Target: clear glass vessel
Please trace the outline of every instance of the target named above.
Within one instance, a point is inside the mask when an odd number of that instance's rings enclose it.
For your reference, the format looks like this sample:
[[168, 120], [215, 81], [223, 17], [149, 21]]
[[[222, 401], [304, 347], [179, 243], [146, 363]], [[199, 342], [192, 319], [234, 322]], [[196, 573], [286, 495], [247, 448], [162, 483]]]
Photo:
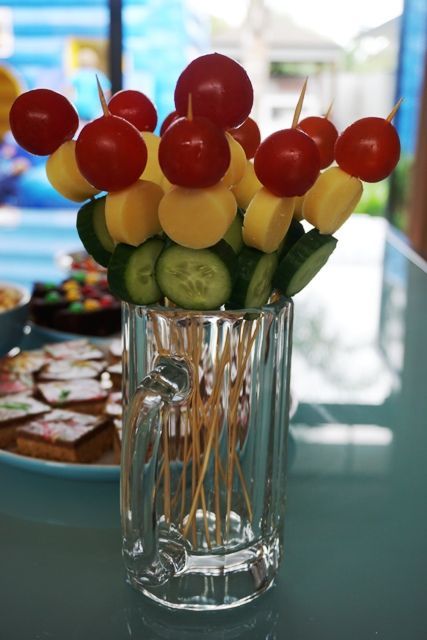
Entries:
[[271, 586], [283, 553], [283, 545], [292, 324], [292, 301], [283, 298], [262, 308], [239, 311], [198, 312], [162, 307], [139, 307], [123, 303], [124, 361], [124, 396], [125, 418], [123, 433], [121, 479], [121, 507], [124, 557], [128, 581], [147, 596], [166, 607], [198, 610], [230, 608], [250, 601]]

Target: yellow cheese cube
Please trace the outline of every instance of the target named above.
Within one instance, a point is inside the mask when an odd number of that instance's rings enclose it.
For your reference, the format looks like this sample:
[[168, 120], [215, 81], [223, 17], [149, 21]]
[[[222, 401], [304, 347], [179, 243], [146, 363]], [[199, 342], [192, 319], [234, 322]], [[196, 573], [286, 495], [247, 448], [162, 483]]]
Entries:
[[139, 180], [128, 188], [107, 195], [105, 207], [105, 213], [107, 229], [114, 241], [128, 244], [134, 246], [138, 246], [147, 239], [161, 231], [158, 214], [159, 204], [163, 195], [163, 191], [158, 185], [148, 181]]
[[149, 181], [154, 183], [160, 185], [163, 175], [162, 171], [159, 164], [158, 155], [158, 151], [160, 143], [160, 137], [153, 133], [145, 130], [141, 135], [147, 147], [147, 162], [144, 170], [140, 177], [140, 179]]
[[230, 187], [238, 183], [242, 179], [246, 169], [247, 160], [243, 148], [230, 134], [226, 132], [226, 136], [230, 150], [230, 164], [225, 174], [222, 179], [222, 182], [225, 186]]
[[247, 160], [244, 174], [240, 181], [232, 187], [232, 190], [240, 207], [246, 210], [250, 202], [256, 193], [262, 186], [255, 173], [253, 162]]
[[163, 196], [159, 208], [159, 217], [161, 225], [166, 234], [175, 242], [185, 247], [197, 249], [206, 248], [215, 244], [224, 236], [233, 220], [237, 209], [237, 203], [231, 191], [221, 183], [205, 189], [191, 189], [180, 187], [174, 187]]
[[55, 190], [63, 196], [68, 199], [75, 202], [82, 202], [90, 198], [100, 192], [94, 187], [82, 176], [76, 162], [75, 153], [75, 147], [76, 143], [73, 139], [62, 144], [48, 159], [46, 165], [46, 174], [49, 181]]
[[292, 219], [295, 201], [295, 198], [279, 197], [274, 195], [264, 187], [255, 194], [248, 207], [245, 214], [243, 226], [243, 240], [246, 245], [256, 248], [266, 253], [271, 253], [276, 251], [287, 232]]
[[359, 179], [351, 176], [338, 167], [330, 167], [320, 174], [315, 183], [305, 195], [303, 206], [303, 217], [323, 234], [333, 234], [349, 217], [358, 203], [363, 193], [363, 185]]
[[301, 196], [297, 196], [295, 199], [295, 206], [293, 214], [293, 218], [297, 220], [297, 221], [301, 221], [303, 218], [303, 206], [305, 195]]

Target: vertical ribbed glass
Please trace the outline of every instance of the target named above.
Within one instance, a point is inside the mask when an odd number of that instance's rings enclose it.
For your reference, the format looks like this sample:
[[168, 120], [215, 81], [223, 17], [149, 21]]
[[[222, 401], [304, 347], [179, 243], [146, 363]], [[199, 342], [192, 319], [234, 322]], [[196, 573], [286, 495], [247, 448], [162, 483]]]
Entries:
[[[166, 606], [192, 609], [212, 609], [236, 606], [252, 599], [271, 585], [281, 558], [283, 541], [292, 320], [292, 301], [283, 298], [276, 303], [248, 311], [193, 312], [169, 308], [146, 308], [124, 304], [124, 402], [126, 419], [123, 440], [121, 498], [123, 533], [123, 551], [129, 582]], [[188, 372], [188, 389], [180, 396], [180, 373]]]

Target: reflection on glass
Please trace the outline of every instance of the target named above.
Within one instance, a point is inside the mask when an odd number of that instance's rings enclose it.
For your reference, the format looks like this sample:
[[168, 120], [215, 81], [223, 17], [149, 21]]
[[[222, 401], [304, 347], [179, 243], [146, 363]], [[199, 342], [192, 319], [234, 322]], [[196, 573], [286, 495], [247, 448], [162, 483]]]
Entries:
[[180, 612], [171, 612], [155, 607], [144, 600], [140, 605], [126, 609], [126, 625], [130, 640], [138, 640], [145, 638], [152, 640], [209, 640], [213, 639], [230, 640], [282, 640], [278, 629], [279, 611], [277, 607], [271, 606], [271, 602], [268, 596], [258, 602], [256, 607], [249, 606], [241, 610], [234, 610], [228, 613], [218, 612], [214, 614], [207, 613], [199, 614], [184, 614]]
[[382, 405], [397, 385], [394, 371], [390, 368], [379, 347], [383, 256], [386, 233], [386, 223], [380, 219], [373, 219], [367, 216], [354, 216], [350, 222], [337, 232], [338, 242], [337, 248], [329, 263], [309, 286], [295, 298], [294, 351], [293, 355], [292, 388], [300, 402], [312, 402], [338, 404], [348, 403], [364, 405]]
[[292, 472], [294, 476], [302, 476], [320, 472], [323, 477], [342, 475], [348, 477], [362, 476], [369, 477], [378, 477], [386, 475], [390, 470], [392, 452], [393, 434], [390, 428], [382, 426], [366, 424], [343, 424], [332, 423], [315, 426], [308, 426], [301, 424], [292, 425], [291, 432], [295, 447], [295, 454], [292, 464]]

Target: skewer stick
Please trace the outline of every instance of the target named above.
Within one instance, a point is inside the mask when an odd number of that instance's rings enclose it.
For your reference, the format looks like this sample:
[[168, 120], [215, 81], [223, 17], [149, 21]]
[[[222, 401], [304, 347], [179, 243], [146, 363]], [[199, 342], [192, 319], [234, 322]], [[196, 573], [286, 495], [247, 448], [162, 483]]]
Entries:
[[180, 481], [181, 491], [181, 498], [180, 521], [180, 525], [182, 528], [182, 524], [185, 510], [186, 496], [187, 465], [188, 461], [187, 459], [188, 449], [188, 427], [189, 429], [188, 420], [188, 415], [187, 413], [185, 423], [184, 442], [183, 463], [182, 472]]
[[164, 464], [165, 466], [164, 458], [163, 458], [161, 463], [160, 468], [158, 475], [158, 477], [156, 483], [156, 484], [155, 490], [156, 496], [158, 492], [160, 487], [161, 481], [163, 477], [164, 471]]
[[241, 466], [240, 461], [237, 455], [236, 451], [234, 451], [235, 462], [239, 477], [241, 483], [248, 515], [249, 520], [252, 524], [253, 513], [249, 496], [246, 483]]
[[214, 491], [215, 513], [215, 525], [216, 541], [217, 545], [221, 545], [222, 541], [221, 511], [220, 502], [220, 489], [219, 466], [219, 446], [218, 429], [216, 424], [215, 427], [215, 441], [214, 446], [215, 450], [214, 467]]
[[393, 119], [400, 107], [403, 101], [403, 97], [401, 97], [395, 105], [390, 113], [387, 117], [386, 120], [391, 123]]
[[[213, 443], [213, 437], [215, 432], [215, 428], [211, 428], [202, 467], [195, 491], [193, 493], [193, 499], [189, 515], [185, 526], [183, 532], [183, 536], [187, 537], [189, 528], [194, 520], [194, 517], [197, 509], [198, 503], [199, 498], [203, 483], [207, 470], [209, 462], [210, 455]], [[194, 461], [193, 464], [194, 467]]]
[[331, 114], [334, 102], [334, 100], [332, 100], [324, 116], [326, 118], [324, 119], [329, 119]]
[[296, 128], [296, 127], [298, 123], [302, 108], [306, 90], [308, 79], [309, 78], [306, 78], [301, 91], [295, 110], [292, 123], [292, 128]]
[[103, 112], [103, 115], [107, 117], [111, 115], [107, 105], [106, 99], [99, 80], [98, 75], [96, 75], [96, 79], [99, 97]]
[[[254, 330], [251, 336], [251, 325], [244, 324], [239, 344], [238, 363], [238, 371], [234, 387], [233, 387], [230, 400], [229, 423], [229, 444], [227, 466], [227, 489], [226, 512], [226, 537], [228, 537], [229, 532], [231, 508], [232, 504], [232, 494], [234, 470], [234, 464], [237, 459], [236, 447], [237, 445], [237, 429], [239, 398], [242, 389], [243, 381], [246, 370], [247, 364], [252, 352], [252, 348], [259, 332], [260, 327], [259, 322], [256, 322]], [[250, 507], [250, 501], [246, 491], [248, 510], [251, 518], [252, 510]], [[242, 486], [245, 490], [246, 485], [242, 472], [241, 479]]]
[[171, 516], [171, 486], [170, 469], [169, 446], [168, 412], [164, 415], [163, 424], [163, 440], [164, 462], [164, 510], [166, 522], [170, 524]]
[[[195, 394], [193, 395], [192, 412], [192, 418], [196, 427], [199, 419], [198, 412], [198, 402], [200, 394], [199, 366], [200, 358], [200, 349], [202, 337], [198, 329], [197, 318], [192, 318], [190, 326], [191, 332], [188, 337], [192, 344], [192, 348], [191, 353], [194, 353], [195, 371], [195, 378], [194, 382], [195, 388]], [[202, 508], [206, 542], [209, 549], [211, 548], [210, 536], [208, 523], [206, 499], [204, 486], [202, 482], [200, 497]], [[195, 434], [196, 436], [196, 468], [198, 473], [200, 473], [201, 450], [200, 441], [200, 429], [197, 429]]]
[[[192, 331], [188, 333], [188, 338], [192, 347], [190, 352], [194, 355], [195, 371], [194, 381], [195, 393], [193, 396], [193, 417], [194, 423], [197, 427], [199, 420], [199, 404], [201, 401], [200, 392], [199, 364], [201, 355], [200, 350], [203, 334], [199, 329], [198, 319], [193, 317], [189, 328]], [[200, 495], [200, 499], [202, 507], [206, 541], [209, 549], [211, 548], [211, 544], [209, 532], [209, 527], [206, 503], [205, 489], [202, 483]], [[201, 458], [200, 441], [200, 430], [198, 427], [195, 432], [196, 440], [197, 472], [200, 473], [200, 462]]]
[[[192, 502], [187, 520], [183, 532], [183, 536], [187, 537], [188, 532], [191, 525], [194, 521], [194, 517], [197, 509], [200, 494], [210, 461], [210, 456], [214, 442], [214, 437], [217, 426], [217, 421], [219, 417], [219, 403], [218, 401], [225, 368], [230, 359], [230, 335], [228, 334], [218, 368], [216, 372], [216, 378], [211, 398], [211, 406], [213, 407], [212, 416], [210, 421], [208, 430], [209, 434], [205, 452], [204, 453], [203, 462], [195, 489], [192, 486]], [[194, 462], [197, 452], [194, 446], [193, 453], [193, 468], [195, 467]], [[197, 432], [194, 432], [194, 437], [196, 436]], [[194, 422], [192, 420], [192, 430]]]
[[188, 95], [187, 112], [187, 119], [191, 121], [193, 118], [193, 107], [192, 98], [192, 94], [191, 91]]
[[249, 325], [244, 320], [240, 330], [237, 358], [237, 372], [235, 382], [230, 394], [228, 421], [228, 445], [227, 468], [227, 482], [226, 505], [225, 534], [226, 538], [228, 538], [229, 533], [233, 486], [235, 454], [234, 454], [237, 441], [237, 410], [238, 404], [244, 372], [246, 367], [244, 351], [246, 345], [248, 329]]

